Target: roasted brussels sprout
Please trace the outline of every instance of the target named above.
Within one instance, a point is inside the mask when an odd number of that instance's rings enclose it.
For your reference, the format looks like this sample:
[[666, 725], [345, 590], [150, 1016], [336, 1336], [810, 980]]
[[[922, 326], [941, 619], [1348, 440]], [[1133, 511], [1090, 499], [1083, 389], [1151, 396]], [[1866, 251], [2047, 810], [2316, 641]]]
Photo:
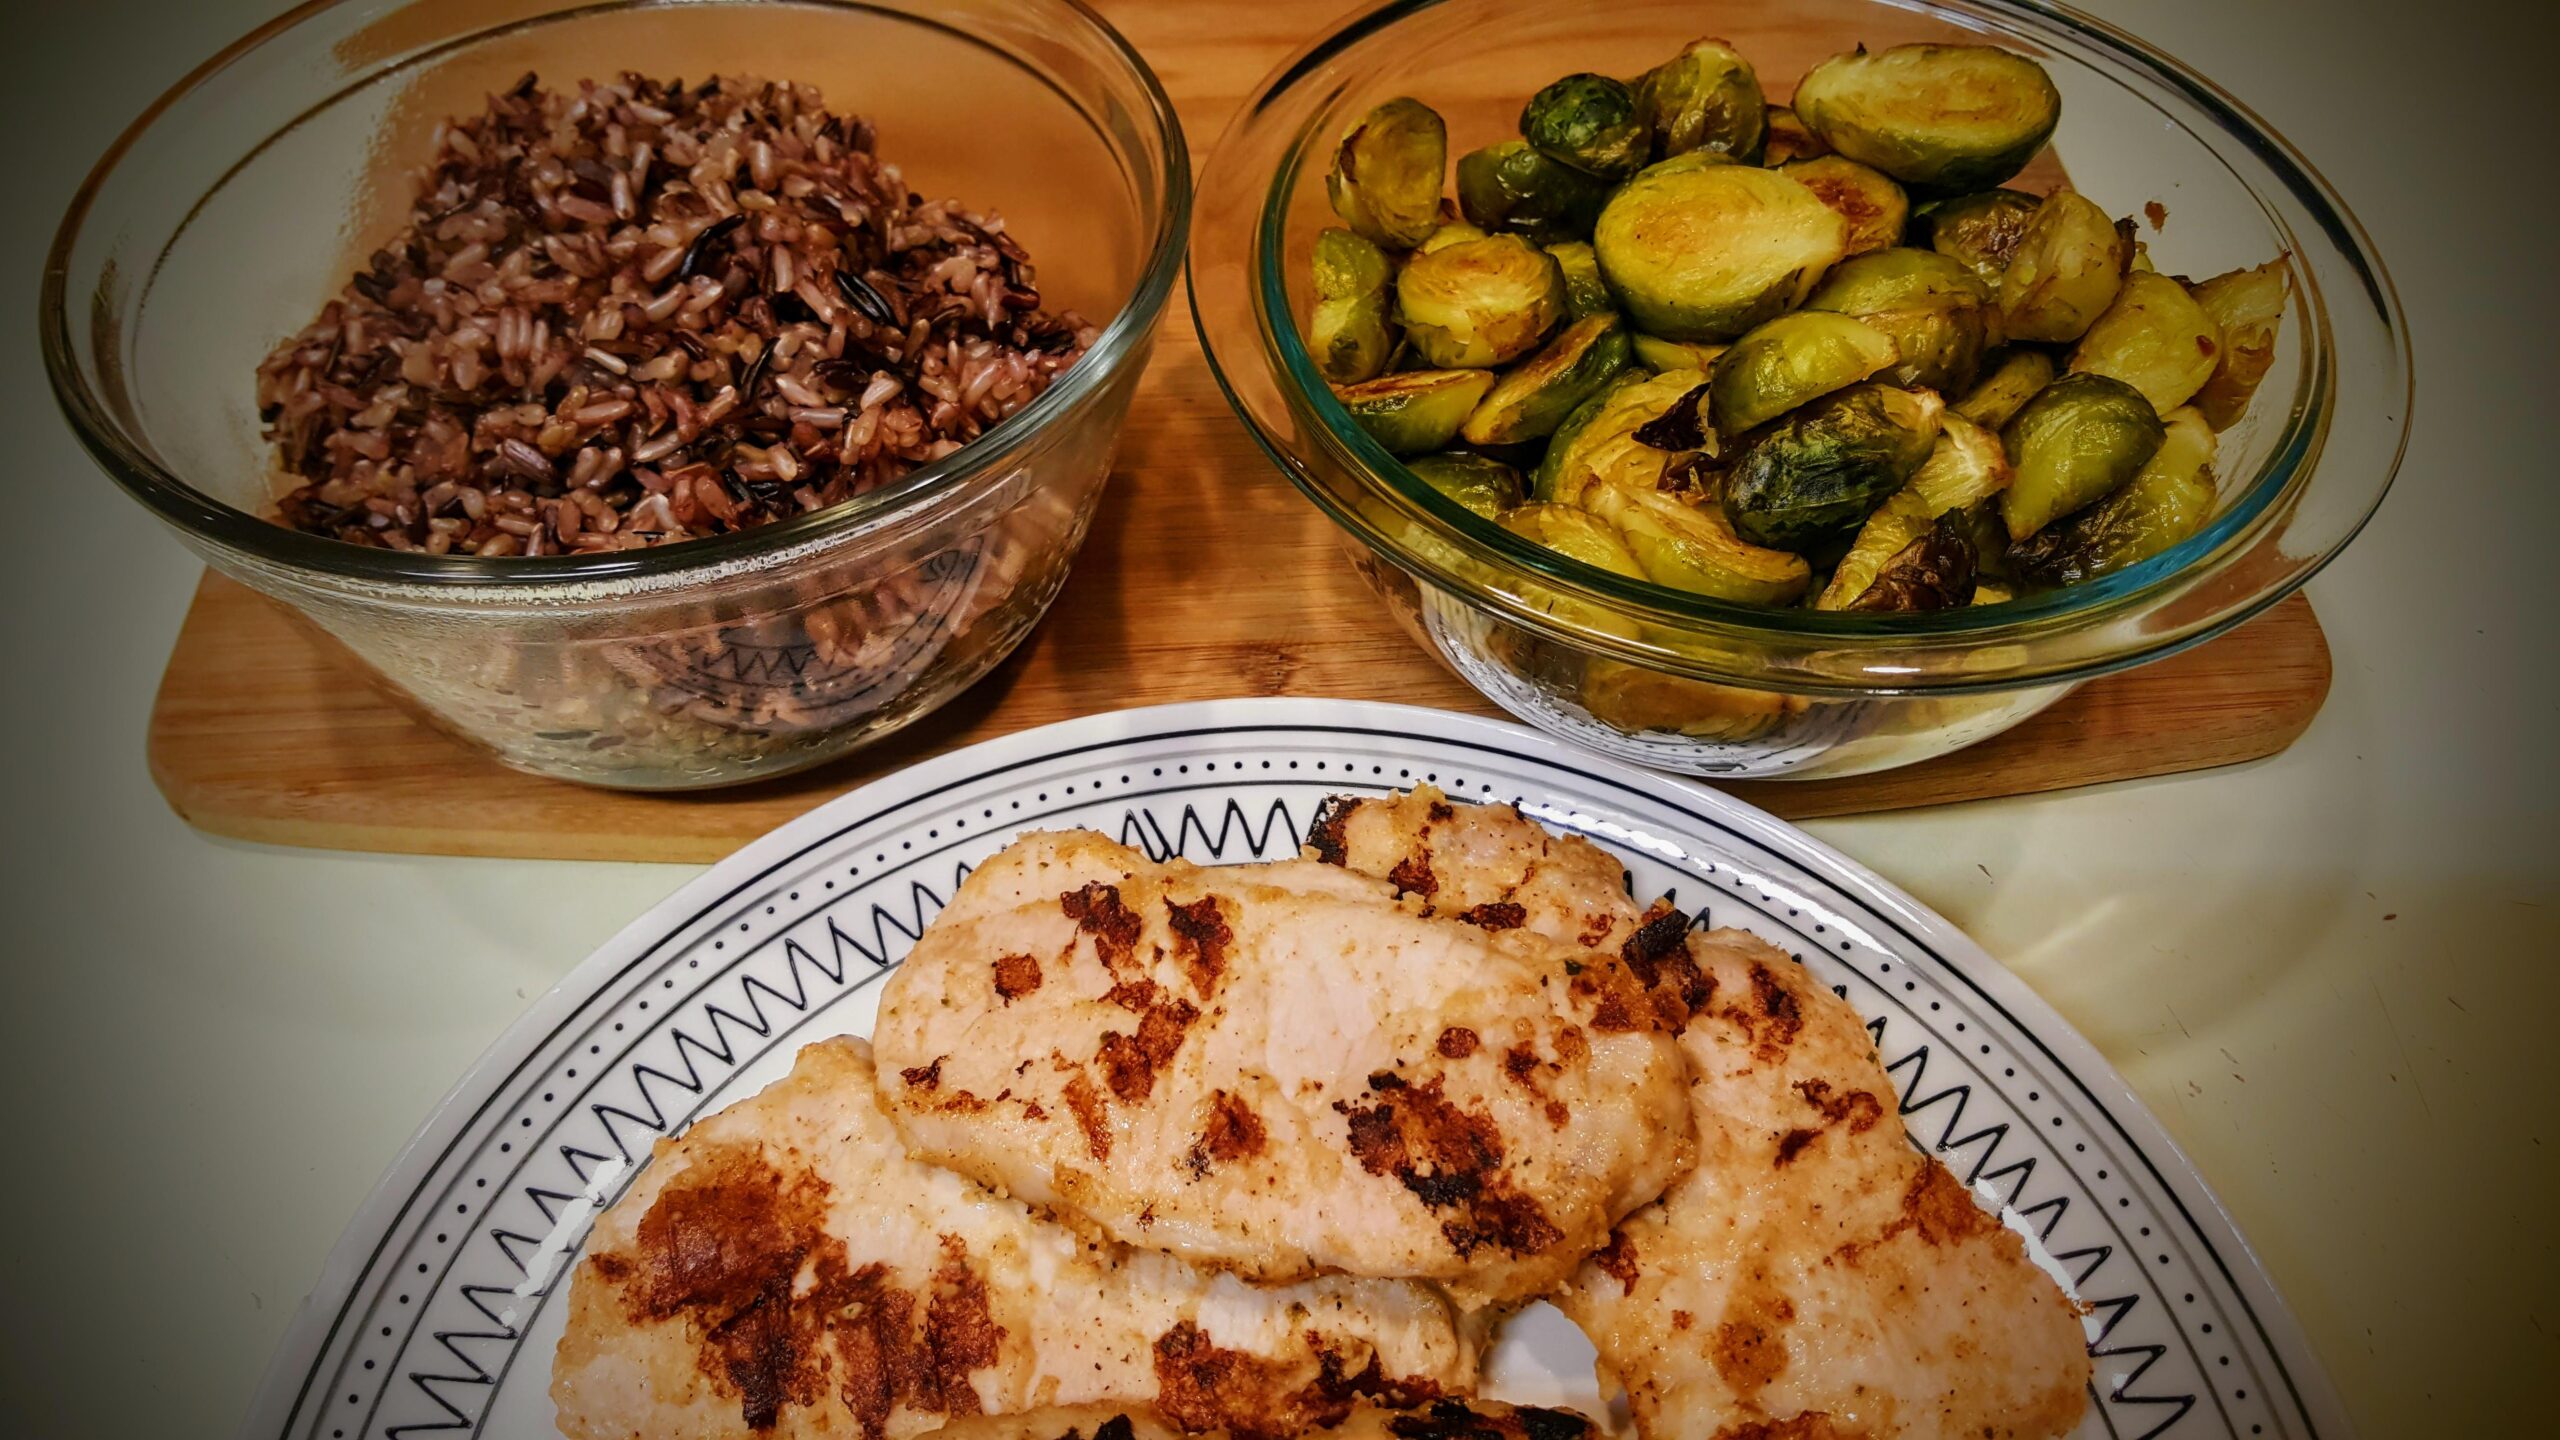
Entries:
[[1573, 411], [1553, 432], [1546, 453], [1532, 474], [1532, 495], [1536, 501], [1578, 503], [1594, 485], [1607, 481], [1648, 489], [1659, 484], [1672, 453], [1637, 440], [1636, 432], [1660, 418], [1707, 381], [1697, 370], [1675, 370], [1647, 376], [1626, 371]]
[[2029, 220], [1996, 286], [2002, 333], [2012, 341], [2063, 343], [2077, 340], [2116, 297], [2132, 255], [2130, 230], [2109, 218], [2097, 205], [2075, 192], [2062, 189], [2047, 197]]
[[1555, 259], [1519, 235], [1502, 235], [1467, 240], [1416, 254], [1403, 266], [1396, 283], [1398, 315], [1415, 350], [1438, 367], [1488, 367], [1502, 364], [1534, 349], [1565, 313], [1564, 280]]
[[1414, 249], [1414, 254], [1427, 254], [1454, 245], [1487, 238], [1487, 231], [1463, 220], [1449, 220], [1442, 223]]
[[2015, 346], [2004, 352], [1995, 367], [1950, 408], [1976, 424], [1995, 430], [2005, 426], [2028, 401], [2054, 379], [2059, 369], [2052, 357], [2043, 351]]
[[1631, 89], [1621, 81], [1585, 72], [1560, 78], [1533, 95], [1522, 110], [1518, 128], [1528, 143], [1543, 156], [1593, 176], [1614, 180], [1631, 175], [1644, 165], [1650, 148], [1650, 135]]
[[1960, 262], [1932, 251], [1898, 247], [1851, 258], [1841, 264], [1807, 300], [1807, 309], [1855, 316], [1893, 339], [1899, 357], [1887, 377], [1894, 384], [1952, 392], [1968, 387], [1989, 344], [1992, 326], [1990, 291]]
[[2002, 514], [2012, 541], [2022, 541], [2058, 519], [2100, 499], [2136, 475], [2161, 447], [2164, 435], [2161, 419], [2138, 390], [2112, 377], [2086, 373], [2062, 376], [2038, 393], [2006, 426], [2001, 435], [2014, 472], [2011, 486], [2002, 495]]
[[2051, 587], [2075, 584], [2126, 568], [2161, 553], [2199, 532], [2212, 512], [2215, 491], [2209, 468], [2216, 449], [2215, 434], [2205, 416], [2193, 407], [2182, 407], [2166, 417], [2164, 442], [2137, 475], [2106, 497], [2013, 546], [2007, 559], [2011, 572], [2028, 584]]
[[1983, 539], [1972, 522], [1976, 515], [1994, 515], [1993, 498], [2010, 483], [2011, 471], [1998, 435], [1950, 411], [1941, 417], [1942, 430], [1927, 459], [1908, 483], [1886, 500], [1861, 526], [1854, 542], [1838, 562], [1815, 607], [1822, 609], [1846, 609], [1869, 589], [1888, 562], [1930, 530], [1942, 515], [1961, 516], [1978, 566]]
[[1963, 262], [1987, 285], [1996, 286], [2041, 201], [2038, 197], [2005, 188], [1926, 202], [1912, 211], [1907, 244], [1931, 249]]
[[1574, 321], [1536, 354], [1504, 374], [1462, 426], [1461, 435], [1468, 443], [1481, 446], [1509, 445], [1544, 438], [1553, 433], [1566, 417], [1627, 367], [1632, 352], [1623, 324], [1613, 312]]
[[2245, 410], [2274, 359], [2275, 344], [2288, 292], [2290, 271], [2281, 259], [2259, 267], [2234, 271], [2199, 283], [2190, 289], [2195, 300], [2220, 329], [2223, 346], [2214, 372], [2191, 402], [2216, 431], [2230, 428]]
[[1574, 505], [1535, 503], [1516, 508], [1501, 516], [1500, 523], [1515, 534], [1579, 562], [1631, 579], [1644, 580], [1646, 575], [1613, 526]]
[[1564, 280], [1567, 318], [1577, 320], [1600, 314], [1615, 314], [1616, 302], [1599, 270], [1595, 252], [1587, 242], [1574, 241], [1544, 246], [1547, 252], [1557, 263]]
[[1795, 110], [1787, 106], [1772, 106], [1767, 111], [1762, 163], [1774, 167], [1791, 161], [1816, 157], [1832, 153], [1830, 146], [1806, 126]]
[[1710, 381], [1711, 418], [1719, 434], [1737, 436], [1821, 396], [1866, 379], [1895, 364], [1898, 355], [1892, 338], [1854, 317], [1825, 312], [1798, 311], [1768, 321], [1739, 339], [1717, 359]]
[[1447, 161], [1445, 124], [1437, 113], [1414, 99], [1398, 97], [1375, 108], [1343, 136], [1327, 183], [1333, 209], [1350, 228], [1377, 244], [1396, 249], [1411, 248], [1427, 238], [1440, 222], [1441, 188]]
[[1710, 370], [1730, 347], [1726, 345], [1668, 340], [1638, 332], [1631, 338], [1637, 363], [1657, 373], [1678, 370]]
[[2151, 272], [2137, 272], [2126, 276], [2115, 301], [2089, 328], [2072, 355], [2068, 368], [2073, 372], [2107, 375], [2133, 385], [2161, 416], [2189, 401], [2216, 371], [2221, 348], [2220, 328], [2177, 280]]
[[1348, 230], [1328, 229], [1317, 237], [1313, 262], [1314, 285], [1317, 298], [1310, 317], [1308, 344], [1320, 371], [1331, 383], [1348, 384], [1373, 378], [1384, 370], [1395, 343], [1388, 324], [1388, 289], [1394, 272], [1390, 261], [1376, 245]]
[[1878, 170], [1834, 154], [1781, 164], [1776, 170], [1806, 186], [1827, 206], [1839, 214], [1847, 225], [1846, 254], [1852, 257], [1898, 245], [1909, 217], [1909, 202], [1901, 186]]
[[1472, 151], [1457, 160], [1455, 192], [1464, 218], [1488, 231], [1520, 233], [1542, 244], [1587, 238], [1608, 192], [1608, 182], [1547, 157], [1524, 140], [1512, 139]]
[[1801, 711], [1807, 702], [1781, 694], [1693, 680], [1594, 656], [1586, 662], [1579, 694], [1585, 709], [1602, 722], [1629, 732], [1666, 731], [1696, 738], [1741, 741], [1765, 734], [1789, 715]]
[[1666, 158], [1702, 149], [1748, 158], [1761, 149], [1767, 107], [1752, 65], [1720, 39], [1702, 39], [1691, 43], [1677, 56], [1648, 71], [1634, 86], [1639, 116], [1649, 131], [1654, 155]]
[[1407, 461], [1407, 467], [1434, 490], [1475, 514], [1492, 521], [1523, 502], [1525, 490], [1522, 476], [1512, 466], [1473, 452], [1453, 451], [1416, 457]]
[[1874, 53], [1862, 49], [1823, 61], [1803, 77], [1791, 102], [1805, 124], [1839, 153], [1932, 193], [1961, 193], [1995, 186], [2015, 175], [2051, 137], [2060, 117], [2061, 97], [2042, 67], [2030, 59], [1992, 46], [1907, 43]]
[[1446, 448], [1496, 378], [1487, 370], [1451, 369], [1395, 373], [1336, 389], [1336, 395], [1355, 421], [1393, 455], [1415, 455]]
[[1913, 613], [1960, 607], [1970, 603], [1976, 590], [1977, 575], [1974, 548], [1961, 518], [1953, 513], [1940, 517], [1930, 529], [1884, 561], [1870, 586], [1842, 608], [1852, 612]]
[[1779, 173], [1735, 164], [1699, 163], [1700, 150], [1647, 170], [1617, 189], [1597, 220], [1593, 241], [1602, 272], [1640, 330], [1678, 340], [1727, 340], [1797, 305], [1845, 251], [1846, 223], [1805, 186]]
[[1711, 504], [1701, 508], [1654, 489], [1605, 482], [1593, 488], [1586, 507], [1616, 527], [1648, 579], [1665, 586], [1729, 601], [1773, 605], [1791, 603], [1809, 587], [1812, 570], [1801, 556], [1745, 543], [1734, 531], [1722, 511]]
[[1943, 403], [1936, 394], [1868, 382], [1827, 396], [1746, 436], [1726, 475], [1722, 497], [1725, 513], [1740, 537], [1759, 545], [1802, 553], [1853, 532], [1879, 504], [1908, 481], [1927, 458], [1939, 432]]

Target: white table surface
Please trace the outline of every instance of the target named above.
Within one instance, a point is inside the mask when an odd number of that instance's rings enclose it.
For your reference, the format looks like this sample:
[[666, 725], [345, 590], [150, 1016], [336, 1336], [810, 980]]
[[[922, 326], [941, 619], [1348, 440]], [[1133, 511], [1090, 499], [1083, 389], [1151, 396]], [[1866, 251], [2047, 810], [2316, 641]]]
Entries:
[[[2319, 163], [2369, 225], [2405, 296], [2420, 364], [2416, 432], [2398, 490], [2356, 549], [2312, 587], [2337, 655], [2336, 689], [2308, 736], [2280, 758], [2220, 773], [1811, 826], [1952, 917], [2034, 985], [2116, 1062], [2217, 1188], [2292, 1301], [2367, 1437], [2532, 1431], [2552, 1422], [2541, 1391], [2560, 1370], [2560, 1164], [2560, 803], [2560, 642], [2560, 473], [2546, 438], [2560, 415], [2551, 159], [2555, 41], [2543, 6], [2110, 0], [2097, 7], [2240, 93]], [[0, 1181], [0, 1434], [87, 1437], [227, 1434], [337, 1232], [425, 1110], [531, 997], [692, 871], [674, 867], [426, 859], [276, 850], [205, 838], [165, 809], [143, 769], [144, 720], [197, 567], [95, 473], [49, 405], [32, 336], [41, 250], [80, 173], [129, 118], [194, 62], [271, 13], [274, 0], [94, 0], [11, 8], [15, 76], [0, 96], [20, 176], [0, 236], [0, 335], [13, 503], [42, 517], [0, 561], [7, 748], [0, 1090], [26, 1102]]]

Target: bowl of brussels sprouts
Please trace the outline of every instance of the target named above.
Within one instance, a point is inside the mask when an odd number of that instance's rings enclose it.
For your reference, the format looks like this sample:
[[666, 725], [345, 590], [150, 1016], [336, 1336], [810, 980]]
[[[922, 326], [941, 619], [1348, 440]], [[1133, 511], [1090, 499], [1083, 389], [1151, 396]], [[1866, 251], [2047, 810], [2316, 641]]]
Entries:
[[2009, 728], [2093, 677], [2157, 659], [2237, 626], [2297, 588], [2351, 540], [2388, 490], [2408, 431], [2409, 353], [2393, 289], [2362, 228], [2304, 158], [2234, 99], [2176, 60], [2084, 15], [2031, 0], [1801, 0], [1783, 7], [1630, 1], [1599, 8], [1510, 0], [1391, 0], [1351, 16], [1274, 72], [1221, 141], [1204, 176], [1190, 264], [1194, 315], [1220, 384], [1265, 451], [1332, 520], [1392, 619], [1506, 710], [1618, 757], [1692, 774], [1807, 778], [1862, 773], [1937, 756]]

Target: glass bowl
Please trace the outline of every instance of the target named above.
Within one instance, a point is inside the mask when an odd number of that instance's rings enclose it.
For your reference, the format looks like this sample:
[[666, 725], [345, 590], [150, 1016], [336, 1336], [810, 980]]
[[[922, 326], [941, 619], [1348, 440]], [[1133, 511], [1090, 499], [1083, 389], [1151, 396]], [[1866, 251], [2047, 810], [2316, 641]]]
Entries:
[[[293, 11], [217, 56], [158, 101], [100, 161], [63, 221], [44, 276], [43, 345], [58, 400], [99, 464], [209, 562], [337, 639], [416, 713], [517, 768], [598, 785], [671, 790], [783, 774], [839, 755], [922, 716], [988, 671], [1024, 637], [1056, 595], [1082, 539], [1183, 252], [1191, 196], [1188, 158], [1176, 114], [1144, 61], [1077, 0], [870, 0], [854, 3], [577, 3], [573, 0], [322, 0]], [[474, 113], [530, 70], [555, 86], [627, 70], [663, 77], [753, 74], [817, 85], [832, 108], [869, 117], [912, 189], [998, 212], [1034, 255], [1047, 302], [1103, 323], [1098, 343], [1027, 407], [961, 450], [846, 504], [760, 528], [653, 549], [567, 557], [430, 556], [361, 547], [286, 529], [270, 520], [277, 468], [260, 433], [254, 370], [271, 346], [302, 328], [400, 224], [442, 117]]]
[[[1232, 404], [1272, 458], [1342, 530], [1354, 562], [1406, 630], [1497, 703], [1530, 722], [1623, 759], [1693, 774], [1808, 778], [1862, 773], [1938, 756], [2013, 726], [2092, 677], [2160, 658], [2241, 624], [2300, 586], [2347, 543], [2379, 504], [2398, 465], [2409, 423], [2410, 363], [2395, 294], [2362, 229], [2308, 163], [2246, 108], [2187, 67], [2092, 17], [2032, 0], [1795, 0], [1782, 4], [1639, 0], [1594, 7], [1534, 0], [1393, 0], [1357, 12], [1271, 73], [1219, 143], [1204, 176], [1189, 282], [1200, 336]], [[1443, 499], [1361, 431], [1318, 376], [1297, 328], [1311, 301], [1308, 256], [1333, 217], [1323, 187], [1335, 139], [1375, 103], [1409, 93], [1445, 115], [1452, 155], [1513, 135], [1524, 97], [1566, 72], [1636, 75], [1700, 34], [1717, 34], [1753, 60], [1775, 104], [1813, 63], [1854, 46], [1968, 38], [2037, 57], [2066, 98], [2056, 149], [2074, 185], [2120, 215], [2159, 201], [2167, 216], [2143, 231], [2159, 270], [2202, 276], [2289, 255], [2297, 284], [2273, 368], [2247, 417], [2221, 438], [2218, 512], [2199, 535], [2146, 563], [2083, 585], [1998, 605], [1894, 618], [1738, 605], [1602, 573], [1523, 540]]]

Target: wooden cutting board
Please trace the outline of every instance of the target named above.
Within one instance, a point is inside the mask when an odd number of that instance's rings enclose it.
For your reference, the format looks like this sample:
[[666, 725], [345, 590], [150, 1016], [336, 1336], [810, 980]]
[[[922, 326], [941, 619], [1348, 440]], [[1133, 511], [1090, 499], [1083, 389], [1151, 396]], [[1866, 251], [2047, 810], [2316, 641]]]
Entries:
[[[175, 811], [208, 832], [267, 843], [365, 850], [520, 857], [707, 862], [859, 783], [924, 757], [997, 735], [1100, 711], [1192, 699], [1260, 695], [1383, 699], [1483, 714], [1500, 713], [1406, 638], [1347, 564], [1330, 524], [1277, 473], [1226, 408], [1179, 303], [1170, 308], [1089, 541], [1050, 617], [1011, 660], [954, 703], [875, 748], [798, 777], [692, 797], [606, 793], [518, 774], [418, 723], [374, 689], [350, 659], [241, 586], [207, 575], [169, 661], [148, 734], [151, 772]], [[2277, 753], [2307, 728], [2330, 687], [2330, 654], [2309, 605], [2298, 596], [2218, 642], [2088, 686], [2020, 727], [1956, 755], [1886, 774], [1832, 781], [1731, 783], [1723, 787], [1785, 817], [1827, 816], [2032, 792], [2226, 765]], [[1332, 18], [1341, 0], [1259, 0], [1253, 7], [1199, 7], [1182, 0], [1121, 0], [1101, 6], [1157, 68], [1181, 109], [1196, 156], [1205, 154], [1259, 76]], [[1801, 69], [1811, 54], [1763, 57], [1779, 74]]]

